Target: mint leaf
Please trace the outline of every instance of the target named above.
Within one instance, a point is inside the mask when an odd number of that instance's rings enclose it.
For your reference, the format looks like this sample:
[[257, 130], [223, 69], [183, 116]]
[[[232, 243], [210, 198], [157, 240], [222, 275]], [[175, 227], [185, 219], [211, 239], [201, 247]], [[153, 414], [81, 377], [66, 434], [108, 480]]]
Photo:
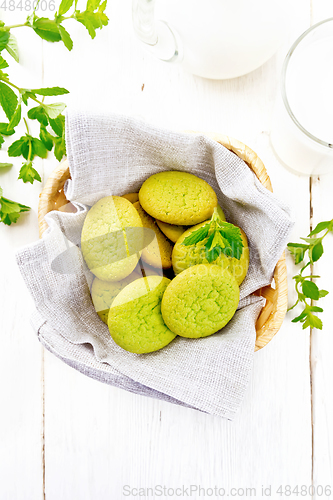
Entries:
[[[310, 327], [322, 330], [322, 326], [323, 326], [321, 319], [311, 313], [309, 313], [308, 316], [308, 322]], [[304, 324], [303, 327], [304, 329]]]
[[41, 178], [39, 174], [32, 166], [32, 162], [30, 160], [29, 162], [25, 162], [20, 170], [18, 179], [22, 179], [24, 183], [29, 182], [33, 185], [34, 180], [41, 182]]
[[86, 10], [91, 11], [92, 11], [96, 10], [99, 6], [100, 0], [88, 0], [86, 8]]
[[62, 39], [58, 29], [58, 26], [55, 21], [47, 18], [37, 18], [34, 22], [32, 26], [36, 34], [46, 41], [53, 42], [58, 42]]
[[[208, 257], [209, 262], [216, 259], [221, 252], [228, 257], [240, 259], [243, 251], [244, 246], [240, 229], [232, 224], [222, 220], [218, 214], [217, 209], [216, 208], [210, 222], [195, 231], [184, 239], [185, 240], [181, 243], [187, 246], [190, 245], [194, 245], [208, 238], [205, 244], [205, 249], [209, 252]], [[217, 251], [213, 251], [215, 247]], [[208, 237], [209, 232], [211, 233]]]
[[31, 139], [32, 153], [31, 158], [32, 160], [35, 156], [39, 156], [41, 158], [46, 158], [47, 156], [47, 150], [43, 143], [40, 139], [36, 139], [36, 137], [32, 137]]
[[[21, 152], [22, 156], [27, 160], [29, 159], [30, 150], [30, 148], [32, 153], [32, 137], [29, 135], [27, 135], [23, 137], [23, 141], [24, 141], [22, 145]], [[30, 160], [32, 159], [31, 157]]]
[[57, 160], [60, 161], [62, 160], [63, 156], [67, 155], [66, 154], [66, 147], [64, 139], [61, 137], [55, 137], [54, 140], [55, 147], [54, 148], [54, 154]]
[[206, 250], [209, 251], [211, 248], [214, 237], [214, 233], [211, 233], [206, 242], [205, 245]]
[[4, 49], [6, 48], [9, 38], [9, 36], [10, 36], [8, 31], [0, 31], [0, 52]]
[[72, 6], [74, 2], [74, 0], [62, 0], [59, 7], [59, 15], [63, 15], [68, 12], [68, 11]]
[[104, 12], [106, 8], [107, 4], [107, 0], [104, 0], [101, 4], [98, 9], [99, 12]]
[[10, 129], [8, 131], [8, 125], [10, 124], [4, 123], [0, 123], [0, 134], [8, 136], [12, 135], [16, 132], [14, 130]]
[[67, 106], [63, 103], [53, 103], [55, 104], [43, 105], [43, 107], [44, 109], [50, 119], [54, 119], [58, 117], [58, 115], [62, 113], [62, 112], [66, 107]]
[[316, 244], [321, 241], [321, 238], [301, 238], [303, 237], [299, 238], [314, 246]]
[[82, 13], [78, 13], [76, 16], [77, 21], [84, 25], [88, 31], [88, 32], [92, 39], [94, 39], [96, 35], [96, 31], [94, 27], [94, 25], [91, 20], [88, 12], [84, 12]]
[[325, 290], [319, 290], [319, 298], [322, 298], [326, 296], [326, 294], [327, 296], [329, 292]]
[[6, 168], [11, 167], [14, 165], [11, 163], [0, 163], [0, 168]]
[[66, 48], [70, 51], [72, 50], [73, 46], [73, 42], [69, 34], [63, 26], [59, 25], [58, 27], [61, 38]]
[[219, 224], [220, 228], [219, 231], [221, 235], [225, 241], [225, 246], [221, 251], [227, 256], [239, 260], [241, 257], [244, 245], [243, 244], [241, 233], [240, 229], [236, 226], [224, 221]]
[[9, 121], [12, 117], [17, 107], [18, 99], [14, 91], [7, 85], [4, 82], [0, 81], [0, 104], [2, 107]]
[[8, 151], [8, 156], [12, 157], [16, 157], [21, 156], [22, 152], [22, 147], [25, 143], [26, 142], [26, 138], [25, 137], [21, 137], [20, 139], [14, 142], [9, 146]]
[[323, 309], [321, 307], [313, 306], [308, 306], [308, 308], [307, 309], [312, 312], [323, 312]]
[[16, 109], [15, 112], [12, 117], [9, 124], [8, 125], [8, 129], [11, 130], [15, 128], [19, 123], [21, 119], [21, 105], [19, 104]]
[[12, 56], [17, 63], [19, 62], [19, 55], [17, 41], [15, 36], [11, 33], [9, 33], [9, 39], [5, 48], [6, 48], [7, 52]]
[[2, 146], [2, 145], [5, 141], [2, 135], [0, 133], [0, 150]]
[[302, 283], [302, 290], [304, 295], [309, 298], [314, 300], [318, 300], [319, 298], [319, 290], [316, 284], [311, 281], [307, 280], [304, 280]]
[[108, 19], [106, 15], [102, 12], [94, 12], [87, 11], [76, 14], [76, 19], [85, 26], [89, 33], [92, 39], [96, 37], [96, 29], [99, 29], [108, 24]]
[[310, 232], [308, 236], [311, 236], [316, 235], [321, 232], [328, 229], [328, 230], [332, 230], [333, 224], [333, 220], [329, 221], [323, 221], [317, 224], [317, 226]]
[[302, 319], [303, 324], [302, 328], [304, 329], [311, 326], [310, 325], [309, 319], [307, 314], [305, 321], [304, 320], [304, 323]]
[[298, 321], [302, 322], [302, 320], [306, 318], [307, 314], [307, 313], [303, 311], [299, 316], [295, 317], [292, 321], [293, 323], [300, 322]]
[[28, 111], [28, 118], [32, 119], [36, 119], [37, 121], [45, 126], [47, 126], [49, 122], [48, 116], [43, 106], [40, 106], [42, 105], [32, 108]]
[[48, 151], [51, 151], [53, 147], [53, 137], [47, 130], [45, 126], [41, 125], [40, 130], [40, 138], [44, 145]]
[[222, 250], [223, 251], [222, 247], [216, 246], [215, 245], [212, 249], [206, 252], [206, 258], [209, 263], [213, 263], [221, 254]]
[[295, 264], [298, 264], [304, 260], [305, 254], [308, 249], [309, 249], [309, 245], [298, 243], [288, 243], [287, 247], [290, 252], [294, 257], [295, 261]]
[[42, 141], [36, 138], [32, 137], [31, 139], [32, 145], [32, 154], [31, 159], [32, 159], [36, 156], [38, 156], [42, 158], [46, 158], [47, 156], [47, 150], [45, 146]]
[[48, 88], [32, 89], [31, 88], [31, 92], [38, 95], [47, 96], [55, 96], [67, 94], [70, 92], [67, 89], [59, 87], [46, 87]]
[[309, 257], [312, 262], [314, 262], [318, 261], [321, 256], [322, 256], [324, 251], [323, 247], [322, 242], [318, 242], [314, 247], [309, 250]]
[[1, 55], [0, 57], [0, 69], [3, 69], [10, 66], [8, 64], [5, 60]]
[[21, 213], [25, 212], [30, 210], [30, 207], [21, 204], [8, 199], [2, 197], [2, 189], [0, 189], [0, 220], [5, 224], [10, 226], [12, 222], [16, 223]]
[[64, 131], [65, 122], [65, 118], [64, 115], [59, 115], [58, 117], [54, 119], [50, 119], [50, 124], [53, 130], [58, 136], [62, 136]]
[[193, 232], [188, 236], [186, 237], [182, 243], [184, 246], [194, 245], [201, 241], [205, 239], [208, 235], [210, 225], [209, 223]]

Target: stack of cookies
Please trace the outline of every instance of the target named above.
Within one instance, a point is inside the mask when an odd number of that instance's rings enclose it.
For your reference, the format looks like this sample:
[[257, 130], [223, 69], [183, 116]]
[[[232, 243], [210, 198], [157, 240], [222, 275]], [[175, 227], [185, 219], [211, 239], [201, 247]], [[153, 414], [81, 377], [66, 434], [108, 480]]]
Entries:
[[156, 351], [168, 345], [177, 335], [190, 338], [201, 338], [219, 332], [233, 317], [239, 303], [239, 286], [247, 274], [249, 262], [249, 252], [245, 233], [239, 228], [231, 227], [239, 236], [241, 251], [236, 256], [219, 243], [219, 251], [209, 249], [216, 238], [210, 228], [212, 219], [217, 220], [223, 236], [223, 225], [233, 226], [227, 223], [214, 191], [208, 183], [192, 174], [178, 171], [166, 171], [151, 176], [143, 184], [139, 192], [102, 198], [89, 210], [82, 229], [81, 246], [84, 259], [95, 277], [91, 289], [92, 300], [97, 313], [108, 326], [111, 336], [118, 345], [128, 351], [141, 354]]

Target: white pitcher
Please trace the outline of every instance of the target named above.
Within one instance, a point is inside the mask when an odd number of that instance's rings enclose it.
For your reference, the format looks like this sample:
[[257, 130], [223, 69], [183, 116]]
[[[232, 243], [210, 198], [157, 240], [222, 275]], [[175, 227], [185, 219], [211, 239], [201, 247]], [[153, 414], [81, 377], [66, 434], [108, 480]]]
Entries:
[[[286, 31], [288, 15], [288, 0], [156, 0], [145, 0], [133, 0], [133, 21], [135, 33], [158, 58], [170, 62], [181, 62], [186, 70], [194, 74], [211, 79], [224, 79], [237, 77], [250, 72], [262, 65], [276, 52]], [[163, 12], [163, 20], [156, 20], [155, 6]]]

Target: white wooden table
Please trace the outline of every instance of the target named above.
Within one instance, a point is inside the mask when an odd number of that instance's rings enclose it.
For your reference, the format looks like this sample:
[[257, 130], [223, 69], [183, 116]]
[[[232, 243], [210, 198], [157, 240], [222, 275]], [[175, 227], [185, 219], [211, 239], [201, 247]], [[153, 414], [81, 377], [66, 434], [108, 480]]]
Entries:
[[[36, 164], [43, 177], [42, 184], [26, 185], [16, 180], [20, 162], [0, 178], [0, 183], [8, 197], [31, 206], [33, 210], [10, 228], [0, 224], [1, 244], [0, 328], [1, 334], [0, 365], [1, 393], [0, 428], [0, 500], [114, 500], [139, 496], [139, 489], [126, 496], [130, 488], [151, 487], [188, 488], [192, 485], [204, 488], [224, 488], [229, 496], [259, 498], [288, 498], [288, 487], [298, 487], [314, 485], [317, 492], [312, 498], [333, 498], [321, 493], [320, 486], [332, 486], [333, 422], [332, 384], [333, 380], [333, 306], [332, 265], [333, 238], [327, 237], [324, 254], [316, 271], [322, 275], [321, 286], [331, 292], [322, 302], [325, 310], [323, 331], [302, 331], [300, 326], [291, 323], [292, 314], [288, 314], [280, 331], [270, 344], [255, 355], [252, 379], [240, 411], [234, 422], [129, 393], [94, 381], [68, 367], [41, 347], [29, 323], [33, 304], [14, 261], [14, 249], [38, 239], [37, 216], [38, 195], [48, 175], [58, 162], [51, 158]], [[292, 205], [295, 226], [291, 239], [295, 241], [309, 233], [311, 224], [333, 218], [333, 176], [310, 179], [295, 175], [285, 170], [274, 155], [269, 140], [270, 122], [283, 59], [292, 41], [313, 23], [333, 15], [333, 0], [290, 0], [292, 30], [280, 51], [261, 68], [245, 77], [227, 81], [208, 81], [184, 73], [181, 67], [156, 61], [135, 41], [131, 25], [131, 6], [129, 0], [110, 0], [107, 12], [111, 22], [92, 42], [81, 25], [68, 26], [74, 38], [74, 50], [70, 53], [62, 46], [41, 41], [26, 28], [15, 31], [21, 48], [21, 65], [16, 65], [11, 74], [26, 87], [62, 85], [72, 91], [66, 100], [69, 105], [96, 111], [102, 110], [138, 116], [154, 124], [179, 130], [188, 129], [221, 132], [241, 140], [257, 152], [267, 167], [276, 195]], [[292, 258], [288, 257], [289, 277], [296, 273]], [[290, 278], [290, 303], [294, 300], [293, 284]], [[148, 494], [139, 498], [169, 498]], [[286, 494], [280, 495], [276, 492], [280, 486]], [[198, 491], [191, 498], [201, 498]]]

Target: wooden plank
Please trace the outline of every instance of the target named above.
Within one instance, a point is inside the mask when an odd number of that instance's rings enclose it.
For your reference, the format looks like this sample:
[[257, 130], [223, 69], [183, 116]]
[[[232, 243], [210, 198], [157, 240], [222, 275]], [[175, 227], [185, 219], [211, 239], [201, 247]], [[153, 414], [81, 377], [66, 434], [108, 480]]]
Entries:
[[[332, 308], [332, 285], [333, 273], [330, 256], [332, 255], [333, 245], [332, 237], [328, 236], [324, 242], [325, 252], [323, 256], [314, 267], [314, 273], [322, 277], [316, 281], [319, 287], [327, 290], [331, 293], [325, 298], [320, 300], [319, 304], [325, 311], [320, 316], [323, 322], [323, 331], [313, 329], [311, 335], [311, 360], [312, 384], [313, 432], [313, 483], [316, 488], [314, 498], [320, 498], [321, 488], [326, 489], [326, 498], [333, 498], [333, 486], [333, 466], [332, 462], [333, 444], [332, 436], [333, 430], [333, 408], [330, 385], [333, 379], [333, 373], [332, 364], [330, 359], [333, 347], [332, 332], [333, 315]], [[322, 220], [330, 220], [333, 216], [332, 190], [333, 180], [332, 174], [312, 179], [312, 206], [313, 214], [312, 223], [313, 227]], [[326, 18], [333, 17], [333, 6], [331, 0], [318, 0], [312, 4], [312, 25]]]
[[[333, 473], [332, 457], [333, 449], [332, 435], [333, 431], [333, 407], [331, 393], [331, 385], [333, 378], [333, 371], [331, 357], [333, 347], [332, 332], [333, 317], [332, 304], [332, 297], [333, 291], [332, 287], [333, 273], [331, 262], [331, 258], [333, 250], [333, 235], [328, 235], [324, 241], [324, 254], [314, 267], [314, 274], [321, 276], [316, 282], [319, 287], [330, 292], [327, 297], [320, 299], [318, 305], [324, 309], [324, 313], [320, 314], [323, 324], [323, 331], [314, 329], [311, 334], [312, 342], [311, 354], [312, 382], [313, 423], [314, 441], [313, 478], [315, 487], [332, 485]], [[312, 193], [313, 213], [313, 227], [322, 220], [330, 220], [333, 216], [332, 190], [333, 180], [333, 174], [313, 179]], [[327, 497], [333, 499], [333, 493]], [[314, 498], [320, 498], [318, 493]]]
[[[0, 440], [1, 444], [0, 459], [0, 497], [4, 499], [18, 500], [25, 499], [43, 499], [43, 453], [42, 350], [30, 325], [29, 321], [33, 308], [33, 303], [17, 267], [14, 256], [14, 250], [38, 239], [37, 216], [38, 197], [41, 187], [37, 182], [32, 186], [16, 179], [22, 162], [20, 158], [13, 158], [14, 165], [7, 173], [1, 173], [0, 183], [6, 197], [18, 201], [31, 207], [30, 213], [23, 215], [19, 222], [8, 227], [0, 223], [0, 270], [1, 278], [0, 297], [1, 309], [0, 322], [1, 340], [0, 363], [0, 378], [2, 382], [0, 424]], [[16, 30], [20, 52], [20, 65], [12, 61], [8, 54], [6, 58], [10, 64], [8, 71], [12, 82], [22, 87], [39, 87], [42, 82], [42, 44], [32, 31], [23, 28]], [[13, 137], [9, 138], [1, 152], [0, 161], [7, 161], [6, 150]], [[19, 15], [12, 13], [12, 15], [4, 17], [5, 21], [19, 21]], [[43, 175], [42, 161], [36, 161], [34, 166]], [[18, 132], [24, 134], [26, 130], [20, 125]]]
[[[234, 423], [184, 408], [130, 394], [85, 378], [46, 353], [45, 381], [46, 385], [45, 416], [46, 428], [46, 495], [48, 500], [81, 498], [79, 500], [121, 498], [124, 485], [150, 487], [160, 484], [170, 487], [185, 485], [257, 488], [257, 499], [262, 497], [261, 488], [272, 486], [272, 498], [277, 498], [275, 491], [280, 485], [311, 484], [312, 447], [309, 367], [309, 335], [298, 331], [288, 316], [283, 327], [271, 344], [255, 355], [252, 379], [246, 398]], [[107, 6], [111, 24], [91, 42], [81, 26], [73, 27], [74, 51], [56, 56], [59, 48], [55, 44], [45, 46], [45, 84], [62, 85], [72, 91], [68, 98], [70, 105], [93, 111], [117, 112], [141, 117], [151, 123], [180, 130], [186, 129], [222, 132], [238, 138], [258, 152], [268, 169], [277, 195], [294, 208], [295, 227], [292, 239], [309, 230], [309, 180], [286, 172], [275, 157], [269, 142], [270, 121], [283, 57], [291, 43], [310, 23], [310, 10], [303, 0], [296, 0], [291, 7], [292, 31], [278, 55], [254, 73], [239, 79], [219, 82], [204, 80], [184, 73], [181, 68], [156, 61], [144, 53], [132, 34], [130, 2], [114, 2]], [[61, 58], [61, 72], [55, 62]]]

